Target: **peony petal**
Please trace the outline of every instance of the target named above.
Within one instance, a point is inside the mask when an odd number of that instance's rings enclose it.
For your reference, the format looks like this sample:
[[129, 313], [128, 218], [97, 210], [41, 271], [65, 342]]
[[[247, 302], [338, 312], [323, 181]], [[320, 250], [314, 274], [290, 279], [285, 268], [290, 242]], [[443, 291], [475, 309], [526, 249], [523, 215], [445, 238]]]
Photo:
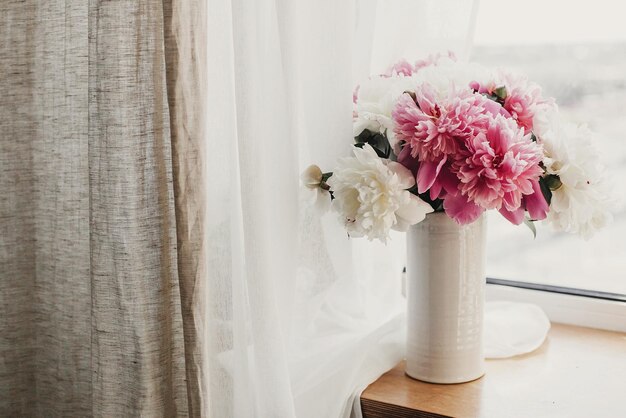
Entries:
[[397, 220], [397, 222], [392, 229], [403, 232], [407, 230], [408, 226], [416, 224], [424, 220], [427, 213], [433, 212], [432, 207], [426, 202], [421, 199], [417, 196], [410, 194], [410, 199], [395, 212]]
[[419, 165], [419, 161], [417, 157], [413, 157], [411, 153], [411, 147], [406, 144], [399, 154], [397, 159], [399, 163], [410, 170], [415, 177], [417, 174]]
[[440, 182], [443, 188], [447, 194], [455, 195], [458, 193], [458, 189], [460, 181], [456, 174], [451, 171], [449, 166], [443, 168], [438, 178], [438, 182]]
[[469, 202], [466, 196], [459, 193], [455, 195], [448, 195], [444, 200], [444, 207], [445, 213], [461, 225], [469, 224], [479, 218], [484, 211], [484, 209], [472, 202]]
[[441, 182], [439, 181], [435, 181], [431, 187], [429, 191], [430, 199], [433, 200], [437, 199], [441, 193], [443, 187]]
[[401, 187], [406, 190], [414, 186], [415, 184], [415, 179], [413, 175], [410, 170], [401, 164], [397, 162], [389, 161], [387, 167], [399, 177]]
[[447, 159], [448, 158], [444, 157], [436, 164], [429, 161], [422, 161], [419, 166], [417, 174], [417, 185], [419, 193], [424, 193], [429, 190], [435, 181]]
[[396, 223], [392, 227], [393, 230], [400, 232], [404, 232], [408, 231], [408, 230], [411, 225], [405, 220], [401, 218], [397, 218]]
[[366, 143], [362, 148], [354, 147], [353, 151], [355, 156], [359, 162], [363, 164], [367, 164], [373, 158], [379, 158], [378, 155], [370, 145]]
[[512, 118], [509, 112], [497, 102], [491, 100], [487, 100], [486, 102], [485, 100], [484, 106], [485, 110], [493, 116], [495, 116], [499, 114], [504, 116], [508, 118]]
[[371, 126], [371, 121], [368, 120], [361, 117], [357, 117], [353, 122], [353, 136], [356, 137], [360, 135], [366, 129]]
[[523, 206], [522, 205], [522, 198], [521, 194], [517, 189], [512, 192], [505, 192], [502, 200], [503, 202], [503, 207], [510, 211], [514, 211]]
[[509, 211], [504, 207], [502, 207], [499, 211], [508, 221], [515, 225], [520, 225], [523, 221], [525, 212], [523, 207], [519, 207], [519, 208], [513, 211]]
[[531, 219], [536, 220], [541, 220], [546, 219], [549, 208], [548, 204], [541, 191], [541, 189], [538, 181], [532, 181], [533, 193], [529, 195], [524, 196], [524, 201], [526, 209], [528, 212]]

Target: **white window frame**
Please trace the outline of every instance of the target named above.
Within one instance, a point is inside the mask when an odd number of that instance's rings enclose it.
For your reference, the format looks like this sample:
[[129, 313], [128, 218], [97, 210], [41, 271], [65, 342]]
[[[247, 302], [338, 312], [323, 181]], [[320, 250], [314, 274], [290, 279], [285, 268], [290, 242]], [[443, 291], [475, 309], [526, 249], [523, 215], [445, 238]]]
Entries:
[[550, 320], [554, 322], [613, 331], [626, 332], [626, 302], [614, 300], [609, 300], [597, 297], [580, 296], [533, 289], [523, 288], [499, 284], [487, 284], [486, 293], [486, 301], [504, 300], [536, 304], [544, 310]]

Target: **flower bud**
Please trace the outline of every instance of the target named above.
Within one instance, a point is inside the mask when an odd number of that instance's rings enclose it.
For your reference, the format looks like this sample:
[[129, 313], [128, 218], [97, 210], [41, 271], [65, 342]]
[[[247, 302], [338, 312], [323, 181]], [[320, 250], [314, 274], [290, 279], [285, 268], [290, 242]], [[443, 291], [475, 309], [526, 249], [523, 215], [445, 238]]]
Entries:
[[320, 168], [316, 165], [310, 165], [301, 175], [301, 180], [305, 187], [312, 189], [316, 189], [316, 188], [320, 187], [320, 182], [321, 184], [323, 178], [323, 174]]

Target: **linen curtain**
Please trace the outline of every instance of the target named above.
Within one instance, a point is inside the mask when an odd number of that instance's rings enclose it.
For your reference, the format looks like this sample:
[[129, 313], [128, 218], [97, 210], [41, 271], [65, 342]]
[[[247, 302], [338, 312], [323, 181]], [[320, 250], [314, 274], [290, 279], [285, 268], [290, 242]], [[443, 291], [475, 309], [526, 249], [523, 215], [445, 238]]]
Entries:
[[[192, 200], [174, 200], [174, 190], [185, 189], [184, 177], [196, 165], [181, 163], [181, 153], [187, 153], [191, 141], [170, 126], [169, 103], [174, 109], [172, 116], [177, 124], [186, 101], [167, 91], [179, 91], [176, 38], [187, 39], [178, 21], [186, 16], [181, 2], [157, 0], [109, 1], [6, 1], [0, 3], [0, 248], [0, 416], [25, 417], [48, 416], [92, 416], [115, 417], [144, 416], [199, 416], [196, 367], [200, 358], [195, 356], [194, 285], [200, 261], [191, 260], [201, 245], [186, 226], [196, 221], [184, 211], [200, 212]], [[173, 183], [172, 147], [175, 151], [177, 181]], [[186, 235], [176, 237], [176, 225]]]

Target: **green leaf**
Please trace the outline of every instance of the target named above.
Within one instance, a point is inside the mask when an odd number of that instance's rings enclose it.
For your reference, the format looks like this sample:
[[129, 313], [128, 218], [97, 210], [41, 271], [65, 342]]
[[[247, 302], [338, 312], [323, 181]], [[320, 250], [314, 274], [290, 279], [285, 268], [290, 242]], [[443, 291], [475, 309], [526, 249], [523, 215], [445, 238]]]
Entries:
[[507, 87], [502, 86], [493, 90], [491, 94], [487, 93], [483, 93], [484, 96], [489, 99], [498, 103], [503, 106], [504, 106], [505, 100], [508, 94], [506, 88]]
[[498, 102], [498, 97], [496, 95], [490, 94], [484, 94], [484, 96], [493, 101]]
[[375, 135], [377, 134], [377, 132], [373, 132], [369, 130], [366, 129], [361, 132], [356, 138], [355, 136], [355, 142], [360, 143], [369, 143], [371, 138]]
[[372, 132], [365, 129], [360, 135], [355, 138], [355, 146], [356, 146], [362, 149], [365, 143], [369, 144], [374, 150], [380, 158], [389, 158], [392, 150], [388, 140], [384, 134]]
[[501, 87], [496, 88], [493, 92], [496, 97], [502, 101], [506, 99], [507, 95], [507, 91], [505, 86], [501, 86]]
[[525, 218], [524, 220], [524, 224], [530, 229], [533, 235], [533, 239], [535, 239], [537, 234], [536, 228], [533, 221], [528, 218]]
[[557, 175], [552, 174], [548, 174], [550, 175], [545, 176], [544, 180], [546, 184], [552, 192], [553, 191], [558, 190], [562, 185], [562, 183], [560, 179]]
[[552, 192], [550, 188], [547, 183], [546, 179], [544, 177], [540, 177], [539, 179], [539, 183], [541, 191], [548, 205], [550, 205], [552, 196]]

